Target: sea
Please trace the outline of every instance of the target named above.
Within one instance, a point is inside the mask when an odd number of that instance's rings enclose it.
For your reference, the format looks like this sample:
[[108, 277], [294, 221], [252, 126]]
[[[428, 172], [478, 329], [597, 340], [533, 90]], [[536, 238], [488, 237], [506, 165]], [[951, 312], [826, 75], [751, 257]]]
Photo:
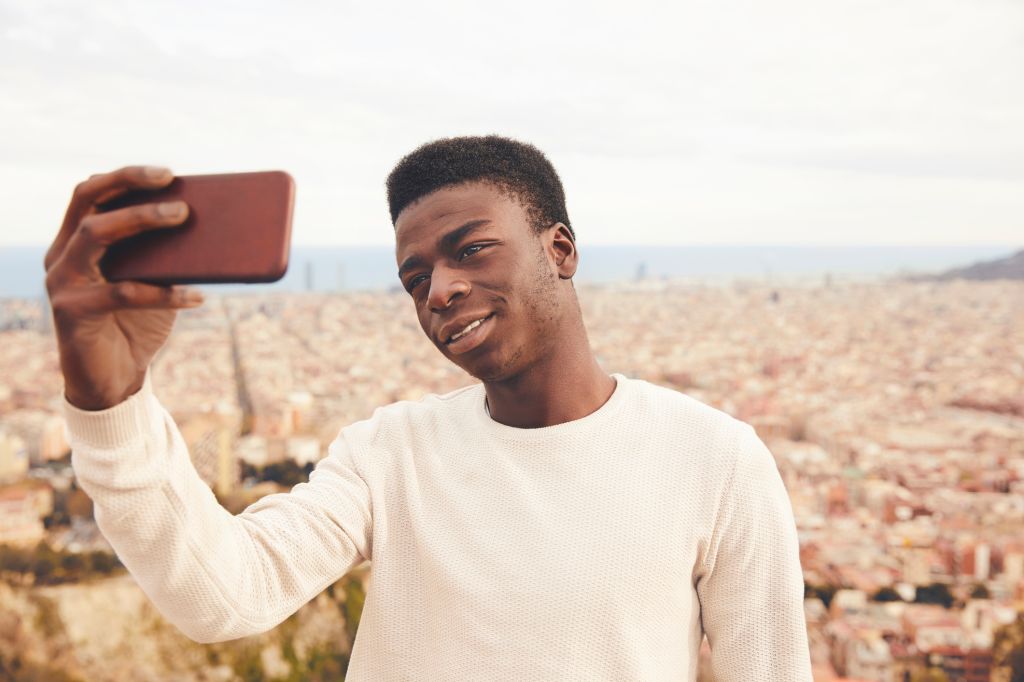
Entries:
[[[936, 246], [910, 246], [672, 245], [592, 245], [580, 245], [580, 266], [575, 280], [582, 284], [664, 279], [723, 280], [739, 278], [779, 281], [789, 278], [852, 277], [866, 278], [936, 273], [1010, 255], [1021, 248], [1003, 245]], [[227, 293], [283, 291], [304, 292], [386, 291], [399, 289], [393, 248], [389, 246], [294, 246], [291, 253], [289, 268], [284, 278], [272, 284], [203, 286], [209, 293]], [[36, 298], [44, 295], [43, 246], [0, 247], [0, 298]]]

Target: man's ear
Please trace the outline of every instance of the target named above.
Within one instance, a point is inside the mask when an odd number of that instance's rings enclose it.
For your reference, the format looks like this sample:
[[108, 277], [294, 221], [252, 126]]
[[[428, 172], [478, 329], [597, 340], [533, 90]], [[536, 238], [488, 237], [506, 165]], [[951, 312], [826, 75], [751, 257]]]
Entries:
[[575, 275], [578, 265], [578, 252], [572, 235], [567, 226], [559, 222], [549, 227], [548, 237], [549, 241], [548, 248], [553, 257], [560, 279], [570, 279]]

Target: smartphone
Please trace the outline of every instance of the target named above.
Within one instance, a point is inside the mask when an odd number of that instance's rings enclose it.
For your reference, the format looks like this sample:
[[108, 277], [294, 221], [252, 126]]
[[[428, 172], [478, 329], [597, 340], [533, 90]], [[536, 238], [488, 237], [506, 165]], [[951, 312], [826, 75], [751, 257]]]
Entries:
[[108, 281], [135, 280], [156, 284], [249, 283], [272, 282], [281, 279], [287, 271], [295, 188], [293, 178], [283, 170], [242, 173], [178, 176], [167, 187], [155, 190], [134, 190], [100, 206], [98, 210], [107, 211], [143, 203], [183, 200], [189, 205], [189, 217], [183, 225], [164, 229], [151, 230], [117, 242], [109, 247], [100, 263], [100, 270]]

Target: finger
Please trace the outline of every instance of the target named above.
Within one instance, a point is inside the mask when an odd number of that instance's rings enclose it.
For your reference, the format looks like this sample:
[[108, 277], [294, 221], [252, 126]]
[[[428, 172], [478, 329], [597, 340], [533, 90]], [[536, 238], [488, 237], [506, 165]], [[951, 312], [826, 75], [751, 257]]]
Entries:
[[128, 309], [182, 309], [198, 307], [206, 299], [201, 291], [192, 287], [178, 286], [159, 286], [133, 281], [123, 281], [115, 283], [97, 283], [67, 290], [54, 298], [52, 303], [55, 316], [60, 319], [70, 319]]
[[205, 299], [204, 295], [199, 289], [179, 285], [173, 286], [160, 286], [131, 281], [125, 281], [114, 284], [107, 284], [105, 288], [106, 298], [110, 305], [119, 308], [142, 309], [169, 309], [192, 308], [201, 305]]
[[59, 258], [82, 218], [95, 211], [96, 204], [108, 201], [132, 189], [158, 189], [171, 183], [175, 177], [169, 169], [156, 166], [128, 166], [109, 173], [93, 175], [75, 188], [60, 229], [44, 259], [44, 266], [48, 269]]
[[169, 168], [155, 166], [127, 166], [109, 173], [93, 175], [77, 187], [72, 201], [89, 207], [106, 202], [132, 189], [155, 189], [164, 187], [175, 179]]
[[66, 257], [69, 264], [80, 273], [99, 277], [99, 262], [108, 247], [118, 241], [145, 231], [181, 225], [188, 217], [188, 206], [183, 200], [159, 203], [137, 205], [102, 213], [94, 213], [84, 218], [66, 246]]

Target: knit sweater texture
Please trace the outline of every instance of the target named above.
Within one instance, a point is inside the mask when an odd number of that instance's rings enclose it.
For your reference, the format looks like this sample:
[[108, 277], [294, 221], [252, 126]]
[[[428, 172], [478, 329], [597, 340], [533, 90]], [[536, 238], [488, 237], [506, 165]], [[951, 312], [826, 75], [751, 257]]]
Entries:
[[489, 418], [482, 385], [378, 408], [370, 419], [343, 428], [308, 480], [285, 493], [266, 496], [236, 516], [223, 509], [193, 468], [184, 441], [147, 379], [140, 392], [108, 410], [86, 413], [64, 402], [76, 476], [95, 504], [98, 525], [136, 580], [166, 618], [197, 642], [216, 642], [270, 630], [365, 559], [371, 562], [369, 587], [346, 678], [352, 682], [402, 680], [695, 680], [701, 636], [707, 634], [715, 682], [798, 682], [811, 680], [798, 542], [792, 509], [773, 457], [749, 426], [684, 394], [617, 374], [614, 394], [598, 411], [575, 421], [537, 429], [512, 428]]

